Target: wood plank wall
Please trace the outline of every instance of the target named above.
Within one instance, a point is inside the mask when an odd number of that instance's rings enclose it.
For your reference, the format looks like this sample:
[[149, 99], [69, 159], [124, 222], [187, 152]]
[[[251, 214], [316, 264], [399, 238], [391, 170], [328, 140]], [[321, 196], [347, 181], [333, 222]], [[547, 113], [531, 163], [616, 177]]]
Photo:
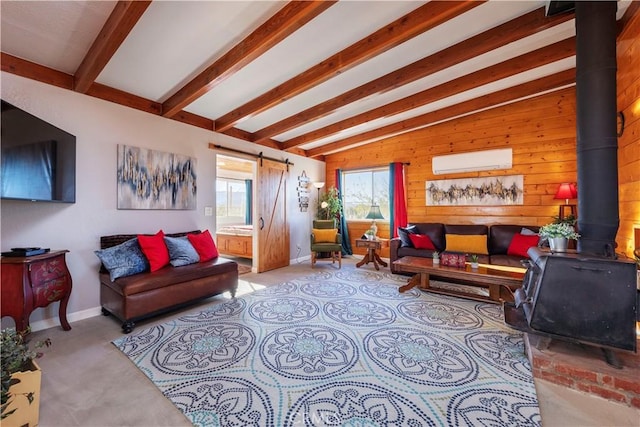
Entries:
[[[576, 123], [575, 86], [533, 98], [503, 106], [327, 156], [325, 160], [328, 187], [335, 185], [335, 169], [340, 168], [344, 170], [387, 165], [391, 162], [411, 162], [405, 172], [408, 216], [410, 222], [441, 222], [455, 224], [498, 224], [541, 225], [552, 222], [552, 217], [558, 214], [558, 205], [563, 202], [552, 199], [560, 182], [577, 182], [576, 155]], [[517, 206], [493, 206], [437, 207], [425, 205], [426, 196], [425, 181], [439, 179], [495, 176], [524, 174], [524, 204]], [[513, 167], [507, 170], [433, 176], [431, 166], [432, 156], [508, 147], [513, 148]], [[349, 222], [349, 231], [352, 242], [355, 236], [360, 236], [369, 225], [368, 221]], [[389, 237], [389, 223], [378, 222], [381, 237]]]
[[617, 92], [618, 110], [623, 112], [626, 120], [623, 134], [618, 140], [619, 148], [618, 152], [619, 182], [620, 225], [617, 236], [618, 252], [623, 252], [632, 257], [634, 248], [640, 247], [640, 80], [640, 8], [635, 4], [633, 13], [618, 39], [617, 46]]
[[[571, 87], [517, 103], [492, 109], [409, 133], [326, 156], [327, 187], [335, 186], [335, 169], [340, 168], [346, 170], [387, 165], [391, 162], [411, 162], [406, 171], [409, 222], [427, 222], [540, 225], [547, 223], [557, 214], [560, 201], [552, 199], [560, 182], [577, 182], [576, 157], [575, 88]], [[617, 252], [632, 257], [634, 248], [640, 248], [640, 134], [640, 6], [632, 5], [617, 43], [617, 71], [618, 109], [625, 114], [625, 130], [618, 142], [620, 225], [616, 240], [618, 245]], [[524, 204], [520, 206], [496, 207], [425, 207], [425, 181], [436, 179], [494, 176], [524, 174]], [[437, 155], [507, 147], [513, 148], [513, 168], [509, 170], [437, 176], [431, 173], [431, 158]], [[363, 254], [362, 250], [355, 250], [354, 238], [362, 235], [370, 225], [370, 221], [350, 221], [348, 226], [354, 253]], [[389, 237], [389, 223], [378, 221], [379, 237]], [[381, 254], [388, 257], [388, 249]]]

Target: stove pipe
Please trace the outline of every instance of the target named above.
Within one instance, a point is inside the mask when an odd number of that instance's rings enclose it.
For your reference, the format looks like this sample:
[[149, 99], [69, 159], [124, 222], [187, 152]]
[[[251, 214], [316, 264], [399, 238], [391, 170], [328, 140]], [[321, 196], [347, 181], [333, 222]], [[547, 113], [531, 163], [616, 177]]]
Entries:
[[616, 1], [611, 1], [575, 1], [576, 52], [577, 154], [578, 198], [578, 227], [581, 237], [578, 242], [578, 251], [582, 253], [609, 256], [614, 256], [615, 240], [619, 224], [617, 147], [616, 84]]

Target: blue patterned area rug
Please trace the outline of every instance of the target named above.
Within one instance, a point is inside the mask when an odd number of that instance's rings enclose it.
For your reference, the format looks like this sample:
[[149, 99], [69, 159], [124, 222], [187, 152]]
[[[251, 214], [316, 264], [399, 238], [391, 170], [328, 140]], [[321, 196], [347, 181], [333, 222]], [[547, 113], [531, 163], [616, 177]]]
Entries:
[[541, 420], [530, 367], [524, 351], [522, 334], [504, 325], [501, 306], [424, 293], [415, 289], [399, 295], [397, 289], [407, 278], [345, 265], [342, 270], [316, 272], [300, 279], [271, 286], [236, 299], [223, 301], [198, 314], [184, 315], [172, 321], [120, 338], [114, 342], [188, 418], [195, 426], [541, 426]]

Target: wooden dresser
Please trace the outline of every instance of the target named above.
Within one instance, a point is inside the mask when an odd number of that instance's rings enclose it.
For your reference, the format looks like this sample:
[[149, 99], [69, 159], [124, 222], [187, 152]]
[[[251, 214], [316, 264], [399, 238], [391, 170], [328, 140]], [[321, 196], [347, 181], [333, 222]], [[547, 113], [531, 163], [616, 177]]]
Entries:
[[71, 329], [66, 317], [66, 310], [72, 287], [72, 279], [67, 267], [65, 259], [66, 250], [56, 250], [44, 254], [25, 257], [10, 257], [2, 256], [1, 261], [1, 310], [2, 316], [11, 316], [15, 321], [17, 331], [25, 331], [29, 326], [29, 317], [36, 308], [45, 307], [56, 301], [60, 301], [59, 314], [60, 322], [64, 330]]

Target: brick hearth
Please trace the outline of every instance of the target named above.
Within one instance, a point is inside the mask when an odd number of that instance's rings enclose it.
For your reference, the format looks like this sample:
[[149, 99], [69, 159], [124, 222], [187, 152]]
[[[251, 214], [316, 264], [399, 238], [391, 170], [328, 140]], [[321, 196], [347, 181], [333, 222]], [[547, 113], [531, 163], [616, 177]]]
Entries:
[[617, 356], [623, 365], [623, 369], [617, 369], [607, 364], [600, 348], [588, 345], [575, 344], [559, 340], [552, 340], [549, 346], [542, 350], [537, 348], [540, 337], [532, 334], [525, 334], [525, 345], [527, 354], [531, 364], [534, 378], [546, 380], [573, 389], [600, 396], [606, 399], [626, 404], [633, 407], [640, 408], [640, 354], [621, 351], [616, 351]]

